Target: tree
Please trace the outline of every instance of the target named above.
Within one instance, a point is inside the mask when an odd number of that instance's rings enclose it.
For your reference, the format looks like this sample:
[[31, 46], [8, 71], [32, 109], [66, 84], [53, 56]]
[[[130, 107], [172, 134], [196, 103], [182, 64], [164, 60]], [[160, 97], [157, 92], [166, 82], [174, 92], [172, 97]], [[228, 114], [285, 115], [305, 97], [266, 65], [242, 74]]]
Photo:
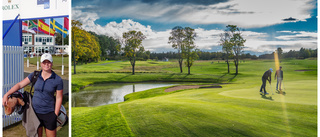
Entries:
[[[59, 33], [55, 33], [56, 38], [55, 39], [55, 44], [58, 45], [62, 45], [62, 35]], [[66, 36], [63, 40], [63, 45], [68, 45], [69, 43], [69, 41], [68, 37], [69, 37], [67, 34]]]
[[238, 73], [238, 69], [240, 54], [241, 54], [244, 47], [244, 43], [247, 41], [242, 37], [242, 34], [239, 28], [235, 25], [230, 25], [226, 26], [230, 36], [231, 36], [230, 42], [232, 45], [232, 49], [234, 57], [234, 61], [236, 69], [236, 76]]
[[279, 59], [283, 57], [282, 56], [283, 51], [281, 47], [278, 47], [277, 50], [278, 55]]
[[74, 65], [74, 74], [76, 74], [76, 61], [78, 60], [79, 56], [76, 56], [77, 50], [78, 52], [78, 48], [77, 45], [79, 45], [79, 41], [75, 41], [77, 40], [74, 38], [79, 37], [80, 33], [80, 28], [81, 30], [82, 23], [76, 20], [72, 20], [72, 58]]
[[174, 27], [170, 33], [172, 35], [169, 38], [169, 39], [168, 43], [173, 45], [172, 46], [173, 48], [178, 50], [178, 57], [179, 55], [178, 61], [180, 69], [180, 73], [182, 73], [183, 72], [182, 67], [183, 58], [181, 54], [183, 47], [184, 49], [182, 42], [183, 44], [183, 40], [185, 36], [184, 35], [184, 30], [181, 26], [177, 26], [175, 27]]
[[188, 68], [188, 74], [190, 74], [190, 69], [193, 64], [194, 60], [198, 58], [196, 47], [195, 43], [194, 45], [194, 39], [195, 41], [196, 34], [192, 28], [188, 27], [187, 26], [184, 30], [185, 34], [185, 38], [183, 40], [183, 45], [184, 45], [182, 49], [182, 57], [186, 59], [185, 63]]
[[82, 30], [81, 26], [82, 24], [78, 21], [72, 20], [72, 49], [74, 65], [74, 74], [76, 74], [75, 67], [76, 67], [76, 63], [75, 62], [79, 60], [84, 61], [85, 61], [86, 64], [89, 60], [89, 62], [93, 60], [98, 61], [100, 57], [100, 53], [101, 53], [99, 45], [97, 38], [84, 30]]
[[118, 54], [119, 56], [119, 52], [118, 45], [120, 45], [120, 44], [119, 40], [115, 39], [112, 37], [111, 37], [104, 35], [98, 35], [94, 32], [88, 32], [90, 33], [96, 37], [98, 38], [99, 46], [100, 44], [101, 54], [101, 60], [105, 60], [107, 58], [111, 59], [115, 59]]
[[228, 73], [230, 73], [229, 57], [231, 53], [232, 55], [232, 46], [233, 46], [231, 42], [230, 41], [230, 36], [228, 32], [226, 30], [225, 32], [220, 34], [220, 45], [222, 46], [222, 50], [225, 54], [226, 52], [226, 56], [225, 56], [228, 68]]
[[130, 62], [132, 66], [132, 73], [134, 76], [135, 72], [135, 66], [136, 56], [139, 52], [143, 52], [144, 51], [144, 47], [142, 45], [142, 41], [146, 38], [141, 31], [137, 31], [133, 30], [132, 31], [126, 32], [123, 33], [124, 42], [125, 46], [123, 49], [126, 57], [128, 57]]

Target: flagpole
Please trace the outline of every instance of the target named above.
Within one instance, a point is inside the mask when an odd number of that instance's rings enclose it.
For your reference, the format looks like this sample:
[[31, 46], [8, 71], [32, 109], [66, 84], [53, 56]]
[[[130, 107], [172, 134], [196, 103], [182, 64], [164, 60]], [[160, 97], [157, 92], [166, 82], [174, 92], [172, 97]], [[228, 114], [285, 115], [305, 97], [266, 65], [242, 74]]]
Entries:
[[[64, 52], [63, 48], [65, 47], [63, 47], [64, 43], [63, 44], [64, 40], [63, 34], [64, 32], [63, 33], [64, 24], [63, 22], [63, 27], [60, 29], [62, 29], [61, 33], [62, 31], [62, 53]], [[63, 54], [62, 55], [62, 75], [64, 75], [64, 71], [63, 58]]]
[[[38, 55], [39, 57], [38, 49], [39, 47], [36, 48], [37, 60], [37, 70], [39, 70], [39, 66]], [[37, 19], [37, 28], [38, 26], [37, 31], [37, 35], [38, 37], [39, 25], [39, 19]], [[39, 41], [39, 38], [38, 39]]]
[[[29, 48], [27, 45], [28, 49], [27, 52], [28, 50], [27, 55], [27, 67], [29, 67]], [[27, 22], [28, 30], [29, 28], [29, 19]], [[28, 44], [29, 46], [29, 35], [27, 39], [28, 40]], [[32, 34], [31, 33], [31, 35], [32, 35]]]
[[49, 34], [48, 32], [49, 36], [51, 36], [50, 28], [51, 22], [49, 17]]

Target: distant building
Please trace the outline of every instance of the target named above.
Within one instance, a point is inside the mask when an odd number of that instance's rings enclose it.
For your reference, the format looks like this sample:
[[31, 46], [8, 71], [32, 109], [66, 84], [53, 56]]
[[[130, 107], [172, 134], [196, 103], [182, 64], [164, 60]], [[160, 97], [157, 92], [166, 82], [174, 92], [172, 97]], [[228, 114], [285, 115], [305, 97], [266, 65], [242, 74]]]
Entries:
[[26, 55], [27, 55], [39, 53], [40, 55], [44, 53], [57, 54], [61, 54], [61, 53], [65, 54], [69, 54], [69, 45], [55, 45], [55, 36], [53, 36], [45, 34], [40, 34], [24, 33], [26, 32], [22, 33], [22, 44], [25, 56]]

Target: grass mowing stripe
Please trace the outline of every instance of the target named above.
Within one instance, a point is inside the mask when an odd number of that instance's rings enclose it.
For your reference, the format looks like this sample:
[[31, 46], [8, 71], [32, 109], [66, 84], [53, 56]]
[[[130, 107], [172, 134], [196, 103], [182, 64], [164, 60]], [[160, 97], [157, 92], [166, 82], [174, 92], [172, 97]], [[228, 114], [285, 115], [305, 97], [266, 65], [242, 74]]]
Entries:
[[90, 136], [97, 137], [109, 135], [107, 136], [133, 136], [133, 135], [125, 121], [121, 115], [119, 110], [117, 104], [113, 104], [111, 105], [95, 107], [73, 107], [72, 110], [72, 136], [81, 136], [85, 137]]
[[[317, 135], [316, 130], [317, 126], [316, 119], [316, 105], [304, 105], [287, 103], [287, 108], [289, 125], [286, 125], [284, 119], [281, 102], [241, 99], [231, 97], [227, 97], [217, 94], [221, 91], [211, 91], [207, 89], [198, 90], [187, 90], [172, 94], [163, 96], [136, 100], [123, 103], [121, 105], [128, 122], [134, 133], [138, 136], [191, 136], [195, 135], [200, 136], [222, 136], [226, 135], [235, 136], [307, 136]], [[206, 95], [209, 91], [212, 95], [210, 96]], [[206, 100], [201, 99], [206, 98]], [[139, 108], [138, 110], [134, 108]]]
[[117, 106], [122, 118], [125, 122], [127, 126], [126, 125], [128, 132], [129, 130], [131, 134], [130, 135], [130, 136], [134, 136], [134, 134], [133, 134], [131, 129], [128, 124], [126, 119], [122, 112], [121, 108], [120, 108], [118, 104]]

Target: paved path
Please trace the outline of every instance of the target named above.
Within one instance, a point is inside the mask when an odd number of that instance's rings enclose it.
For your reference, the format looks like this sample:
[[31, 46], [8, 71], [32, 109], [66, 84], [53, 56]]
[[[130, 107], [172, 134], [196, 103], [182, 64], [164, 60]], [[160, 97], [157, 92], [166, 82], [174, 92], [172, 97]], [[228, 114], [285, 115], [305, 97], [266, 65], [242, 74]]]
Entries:
[[[69, 80], [67, 80], [63, 79], [63, 88], [64, 86], [63, 90], [63, 94], [68, 96], [69, 94]], [[28, 76], [30, 73], [28, 72], [24, 72], [24, 78]]]

